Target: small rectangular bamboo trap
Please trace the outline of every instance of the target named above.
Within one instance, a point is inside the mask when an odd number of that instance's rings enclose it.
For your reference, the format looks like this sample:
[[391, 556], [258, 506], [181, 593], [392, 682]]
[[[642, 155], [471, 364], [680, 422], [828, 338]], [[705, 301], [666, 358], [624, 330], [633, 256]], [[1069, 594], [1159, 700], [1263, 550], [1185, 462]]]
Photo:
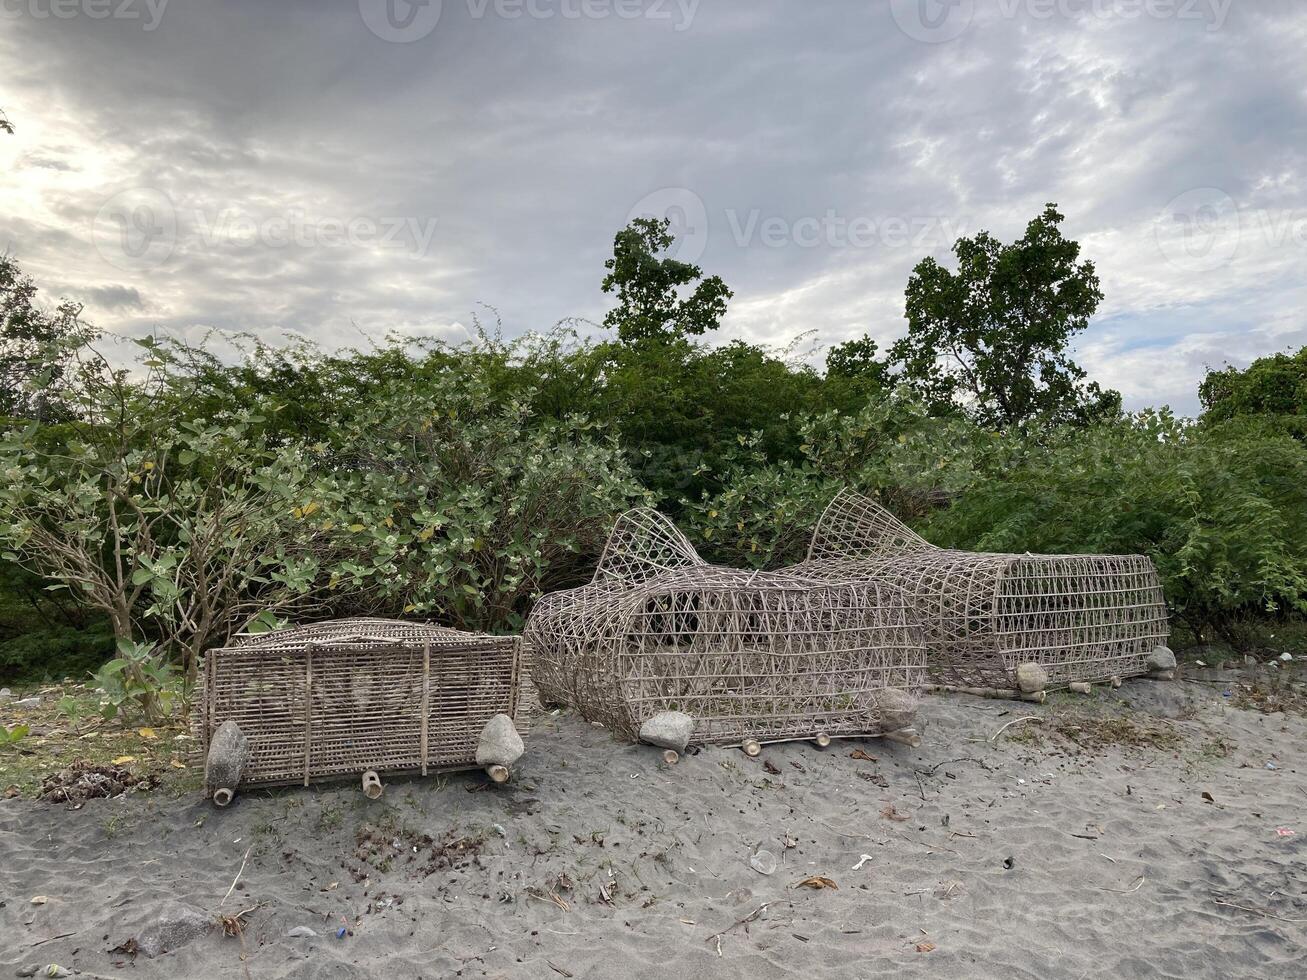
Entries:
[[466, 633], [432, 625], [373, 619], [350, 619], [237, 638], [226, 647], [208, 652], [202, 665], [194, 715], [198, 741], [206, 759], [206, 791], [219, 806], [230, 802], [237, 787], [307, 784], [314, 780], [362, 776], [365, 792], [374, 797], [382, 792], [378, 773], [421, 773], [482, 767], [501, 782], [522, 750], [520, 732], [533, 696], [519, 638]]

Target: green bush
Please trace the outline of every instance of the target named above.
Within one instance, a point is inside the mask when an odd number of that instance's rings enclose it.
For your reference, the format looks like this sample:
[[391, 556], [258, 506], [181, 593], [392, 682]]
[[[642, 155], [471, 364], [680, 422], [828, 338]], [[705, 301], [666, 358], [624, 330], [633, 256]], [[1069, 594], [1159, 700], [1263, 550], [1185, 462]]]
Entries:
[[933, 541], [948, 546], [1000, 551], [1144, 553], [1157, 563], [1172, 611], [1197, 630], [1249, 614], [1276, 616], [1307, 613], [1307, 451], [1273, 420], [1243, 416], [1223, 425], [1193, 426], [1163, 413], [1146, 413], [1135, 418], [1079, 430], [1061, 429], [1039, 442], [1029, 441], [1000, 468], [981, 470], [950, 508], [934, 514], [921, 529]]
[[358, 593], [374, 612], [428, 616], [457, 627], [497, 630], [520, 627], [533, 599], [545, 591], [576, 583], [587, 575], [617, 512], [647, 498], [627, 468], [620, 448], [584, 419], [537, 419], [522, 402], [500, 406], [479, 376], [452, 372], [434, 379], [421, 391], [398, 389], [377, 393], [317, 449], [320, 455], [294, 517], [325, 535], [338, 559], [323, 568], [329, 577], [325, 599], [342, 587]]

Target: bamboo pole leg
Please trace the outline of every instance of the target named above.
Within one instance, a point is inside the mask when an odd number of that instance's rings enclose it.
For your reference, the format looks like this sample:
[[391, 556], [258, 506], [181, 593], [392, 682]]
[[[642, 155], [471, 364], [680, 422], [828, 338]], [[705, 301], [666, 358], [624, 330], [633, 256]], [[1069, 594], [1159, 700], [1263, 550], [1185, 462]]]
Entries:
[[377, 799], [382, 795], [384, 788], [378, 774], [372, 770], [368, 770], [363, 773], [361, 779], [362, 790], [365, 796], [369, 799], [373, 800]]
[[903, 730], [883, 733], [881, 737], [888, 741], [909, 746], [915, 748], [920, 746], [922, 741], [921, 736], [911, 729], [905, 729]]
[[498, 784], [504, 783], [510, 778], [511, 772], [508, 766], [500, 765], [491, 765], [484, 767], [485, 771], [491, 780]]

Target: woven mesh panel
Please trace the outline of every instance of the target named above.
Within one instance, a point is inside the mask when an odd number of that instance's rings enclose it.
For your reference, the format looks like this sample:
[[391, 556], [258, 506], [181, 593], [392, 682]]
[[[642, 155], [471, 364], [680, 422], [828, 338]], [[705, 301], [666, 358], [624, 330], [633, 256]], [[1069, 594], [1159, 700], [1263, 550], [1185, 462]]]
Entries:
[[879, 582], [845, 583], [814, 581], [791, 575], [735, 570], [707, 565], [669, 521], [651, 509], [637, 509], [619, 518], [591, 585], [543, 597], [531, 614], [523, 639], [531, 654], [535, 682], [546, 701], [564, 704], [632, 739], [644, 721], [661, 711], [680, 710], [696, 718], [696, 741], [729, 743], [752, 739], [805, 738], [822, 731], [834, 735], [877, 734], [885, 730], [884, 709], [902, 712], [924, 680], [924, 652], [920, 629], [910, 616], [906, 597], [897, 589]]
[[356, 774], [365, 770], [418, 772], [473, 767], [480, 732], [493, 714], [509, 714], [522, 732], [535, 693], [523, 680], [527, 672], [519, 639], [472, 634], [436, 626], [375, 619], [353, 619], [235, 638], [228, 647], [209, 651], [202, 666], [194, 713], [201, 752], [206, 754], [212, 733], [225, 721], [235, 720], [251, 743], [252, 755], [241, 785], [306, 783], [313, 779]]
[[1149, 653], [1168, 639], [1167, 615], [1160, 581], [1151, 560], [1142, 556], [992, 554], [940, 549], [927, 543], [874, 502], [847, 489], [835, 497], [814, 532], [808, 560], [788, 570], [815, 578], [885, 582], [905, 590], [923, 627], [931, 672], [940, 683], [956, 686], [1010, 687], [1010, 672], [1021, 662], [1039, 663], [1049, 672], [1050, 686], [1146, 674]]

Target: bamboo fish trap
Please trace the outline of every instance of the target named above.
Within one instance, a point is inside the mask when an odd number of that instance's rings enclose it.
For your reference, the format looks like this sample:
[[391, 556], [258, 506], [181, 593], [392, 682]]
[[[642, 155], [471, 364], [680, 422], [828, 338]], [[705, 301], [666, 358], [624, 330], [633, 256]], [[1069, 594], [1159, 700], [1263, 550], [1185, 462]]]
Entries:
[[[882, 583], [817, 581], [793, 575], [709, 566], [669, 520], [651, 509], [635, 509], [618, 519], [590, 585], [545, 596], [532, 612], [523, 635], [530, 652], [535, 682], [546, 702], [570, 705], [584, 717], [631, 739], [639, 737], [668, 748], [673, 757], [691, 735], [696, 742], [743, 745], [748, 752], [766, 741], [814, 739], [825, 745], [831, 737], [891, 734], [910, 727], [916, 694], [924, 679], [924, 654], [920, 631], [900, 590]], [[666, 741], [650, 735], [649, 721], [674, 713], [688, 724], [681, 737]]]
[[994, 554], [941, 549], [924, 540], [877, 503], [848, 489], [835, 496], [814, 531], [807, 560], [787, 571], [816, 578], [886, 582], [905, 590], [924, 629], [931, 679], [944, 688], [1040, 700], [1045, 689], [1063, 687], [1086, 691], [1093, 682], [1115, 682], [1136, 675], [1173, 676], [1176, 661], [1166, 646], [1169, 633], [1163, 593], [1155, 567], [1145, 556]]
[[[412, 773], [486, 767], [496, 779], [506, 778], [514, 739], [521, 755], [520, 730], [533, 697], [519, 639], [467, 633], [426, 624], [362, 618], [337, 621], [238, 638], [224, 648], [210, 651], [202, 664], [195, 711], [198, 742], [207, 759], [206, 789], [223, 806], [239, 786], [307, 785], [314, 780], [371, 774], [363, 786], [370, 795], [380, 795], [379, 772]], [[486, 761], [486, 737], [511, 744], [508, 757]]]

